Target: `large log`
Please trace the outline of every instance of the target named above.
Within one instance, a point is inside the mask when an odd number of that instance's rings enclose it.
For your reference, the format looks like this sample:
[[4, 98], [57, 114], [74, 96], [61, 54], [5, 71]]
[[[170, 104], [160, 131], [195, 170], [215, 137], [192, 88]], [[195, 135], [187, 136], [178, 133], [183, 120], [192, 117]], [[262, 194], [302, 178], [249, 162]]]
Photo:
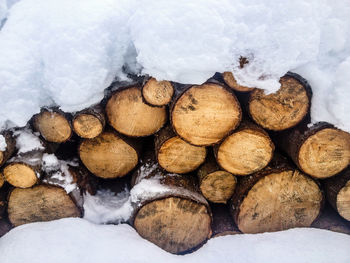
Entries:
[[201, 147], [192, 145], [186, 142], [176, 135], [173, 130], [171, 126], [167, 126], [158, 132], [155, 136], [155, 150], [158, 162], [161, 167], [167, 171], [171, 173], [180, 173], [178, 174], [188, 173], [198, 168], [205, 160], [207, 152], [205, 147]]
[[6, 146], [7, 147], [3, 150], [0, 150], [0, 167], [11, 157], [15, 150], [15, 145], [16, 143], [13, 137], [12, 132], [6, 131], [2, 133], [1, 132], [0, 136], [3, 136], [5, 140]]
[[146, 104], [148, 104], [151, 106], [156, 106], [160, 107], [169, 104], [174, 94], [174, 88], [170, 81], [158, 81], [154, 78], [149, 78], [146, 82], [142, 87], [142, 96]]
[[227, 171], [235, 175], [248, 175], [258, 171], [266, 167], [273, 157], [274, 145], [268, 134], [260, 127], [248, 121], [243, 121], [237, 130], [227, 137], [225, 139], [221, 144], [214, 147], [214, 150], [217, 161], [220, 166]]
[[333, 177], [323, 181], [324, 183], [328, 201], [337, 212], [346, 220], [350, 221], [350, 168], [348, 168], [339, 174]]
[[65, 191], [63, 188], [49, 185], [39, 185], [34, 187], [25, 189], [16, 188], [12, 190], [9, 196], [8, 207], [8, 214], [10, 222], [15, 226], [17, 226], [28, 223], [36, 222], [49, 221], [67, 217], [81, 217], [81, 212], [71, 198]]
[[141, 87], [137, 86], [130, 87], [118, 90], [114, 93], [108, 101], [106, 107], [106, 112], [109, 124], [116, 130], [122, 134], [133, 137], [142, 137], [151, 135], [155, 133], [163, 127], [167, 118], [166, 107], [153, 107], [146, 104], [143, 101], [141, 93]]
[[305, 125], [300, 125], [293, 129], [280, 133], [275, 136], [275, 140], [280, 148], [284, 150], [291, 158], [294, 162], [303, 172], [308, 174], [313, 177], [322, 179], [333, 176], [343, 170], [348, 166], [350, 159], [350, 147], [349, 134], [336, 128], [329, 123], [321, 122], [309, 127]]
[[127, 174], [136, 167], [139, 158], [137, 149], [140, 145], [129, 139], [124, 138], [113, 131], [106, 131], [92, 139], [87, 139], [83, 140], [78, 149], [79, 155], [81, 160], [88, 170], [96, 176], [103, 178], [113, 178], [125, 176]]
[[239, 234], [241, 233], [235, 225], [231, 216], [229, 210], [228, 206], [223, 204], [211, 204], [211, 208], [213, 216], [212, 231], [212, 236], [211, 238], [222, 236]]
[[218, 83], [206, 83], [202, 85], [194, 85], [186, 88], [184, 92], [176, 97], [173, 101], [170, 112], [172, 125], [176, 133], [184, 140], [194, 145], [203, 146], [207, 146], [215, 144], [219, 142], [232, 131], [237, 128], [241, 120], [242, 114], [240, 106], [233, 92], [224, 86]]
[[[209, 206], [203, 196], [198, 193], [192, 177], [188, 175], [186, 176], [166, 173], [159, 167], [154, 159], [145, 159], [140, 167], [136, 172], [133, 177], [134, 188], [132, 190], [133, 194], [137, 193], [135, 205], [136, 209], [131, 223], [133, 224], [137, 232], [144, 238], [152, 242], [166, 251], [173, 253], [184, 253], [196, 248], [205, 242], [211, 235], [211, 215]], [[147, 192], [145, 195], [143, 189]]]
[[305, 118], [309, 112], [311, 103], [312, 91], [307, 81], [300, 76], [294, 73], [288, 73], [280, 79], [281, 87], [276, 93], [268, 94], [264, 94], [263, 90], [256, 89], [250, 93], [249, 105], [248, 107], [249, 113], [253, 120], [264, 128], [275, 131], [279, 131], [291, 128], [295, 126]]
[[319, 215], [323, 202], [323, 195], [317, 183], [313, 180], [292, 167], [284, 160], [280, 157], [273, 160], [267, 168], [250, 176], [245, 176], [240, 179], [231, 203], [230, 209], [237, 226], [244, 233], [259, 233], [284, 230], [295, 227], [309, 227]]

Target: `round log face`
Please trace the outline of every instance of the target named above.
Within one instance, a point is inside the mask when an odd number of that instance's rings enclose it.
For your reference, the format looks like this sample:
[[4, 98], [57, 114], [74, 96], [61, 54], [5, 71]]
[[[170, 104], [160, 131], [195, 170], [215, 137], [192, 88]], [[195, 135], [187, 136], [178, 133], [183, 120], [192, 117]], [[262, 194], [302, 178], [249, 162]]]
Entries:
[[16, 187], [23, 188], [27, 188], [31, 187], [35, 184], [37, 183], [38, 179], [35, 171], [29, 166], [25, 164], [21, 163], [11, 163], [5, 167], [3, 171], [5, 179], [7, 182]]
[[254, 88], [243, 86], [238, 84], [236, 80], [231, 72], [224, 72], [222, 75], [225, 82], [228, 86], [234, 90], [241, 92], [248, 92], [253, 90]]
[[256, 130], [245, 129], [240, 131], [239, 131], [232, 134], [225, 139], [219, 147], [217, 154], [217, 160], [221, 167], [233, 174], [238, 175], [248, 175], [265, 168], [272, 158], [274, 150], [274, 146], [268, 136]]
[[138, 156], [136, 150], [115, 134], [111, 132], [105, 132], [100, 135], [92, 139], [84, 140], [79, 147], [79, 154], [82, 161], [89, 171], [95, 175], [102, 178], [111, 178], [122, 177], [131, 171], [138, 163]]
[[15, 188], [11, 193], [9, 198], [8, 209], [9, 219], [14, 226], [17, 226], [28, 223], [54, 220], [67, 217], [80, 217], [81, 213], [67, 193], [62, 189], [63, 188], [45, 185], [40, 185], [35, 187], [26, 189]]
[[79, 114], [78, 116], [74, 118], [73, 122], [73, 126], [74, 130], [77, 134], [78, 135], [83, 138], [88, 138], [90, 139], [95, 137], [99, 135], [103, 130], [103, 126], [101, 122], [98, 118], [91, 114]]
[[168, 81], [157, 81], [156, 79], [152, 78], [144, 85], [142, 92], [142, 94], [144, 98], [149, 104], [157, 106], [163, 106], [168, 104], [171, 100], [174, 93], [174, 89], [170, 82]]
[[119, 132], [128, 136], [139, 137], [148, 136], [153, 134], [156, 132], [165, 124], [167, 116], [165, 107], [151, 107], [143, 102], [140, 88], [136, 87], [132, 87], [115, 93], [109, 100], [106, 107], [106, 111], [109, 123], [114, 128]]
[[329, 129], [323, 129], [311, 136], [304, 142], [300, 148], [298, 156], [298, 161], [301, 169], [306, 173], [317, 178], [326, 178], [334, 175], [340, 172], [348, 166], [350, 159], [350, 143], [345, 132], [335, 129], [327, 128]]
[[340, 190], [337, 196], [336, 206], [337, 206], [338, 213], [345, 219], [349, 221], [350, 221], [350, 181], [348, 181], [344, 187]]
[[177, 136], [175, 136], [164, 142], [160, 148], [158, 154], [158, 161], [160, 166], [167, 171], [173, 173], [177, 173], [181, 174], [190, 172], [196, 169], [205, 161], [206, 155], [206, 151], [205, 147], [194, 146], [184, 141]]
[[200, 189], [204, 197], [208, 200], [214, 203], [227, 203], [227, 200], [233, 195], [237, 182], [236, 177], [229, 173], [225, 171], [217, 171], [207, 175], [206, 177], [201, 180]]
[[281, 87], [276, 93], [265, 95], [262, 90], [254, 90], [251, 94], [249, 105], [249, 112], [254, 121], [266, 129], [278, 131], [287, 129], [295, 126], [305, 117], [308, 111], [310, 103], [307, 92], [303, 85], [295, 79], [290, 77], [282, 77], [280, 81]]
[[144, 238], [150, 241], [165, 250], [172, 253], [181, 253], [196, 247], [205, 241], [211, 234], [211, 218], [205, 205], [186, 199], [175, 197], [171, 197], [151, 202], [143, 206], [138, 212], [135, 218], [134, 226], [138, 233]]
[[205, 84], [198, 86], [193, 86], [183, 93], [174, 106], [172, 110], [172, 124], [177, 134], [185, 140], [193, 145], [204, 146], [215, 144], [221, 140], [231, 131], [239, 125], [241, 118], [241, 111], [239, 103], [233, 94], [221, 86], [216, 84]]
[[241, 204], [239, 210], [237, 225], [242, 232], [247, 233], [259, 233], [284, 230], [295, 227], [309, 227], [319, 214], [323, 197], [319, 188], [314, 181], [297, 171], [290, 171], [278, 173], [273, 173], [266, 176], [261, 179], [251, 188]]
[[72, 130], [68, 121], [63, 115], [56, 112], [44, 111], [37, 115], [35, 119], [36, 126], [40, 133], [46, 141], [60, 143], [67, 141], [70, 137], [72, 133]]

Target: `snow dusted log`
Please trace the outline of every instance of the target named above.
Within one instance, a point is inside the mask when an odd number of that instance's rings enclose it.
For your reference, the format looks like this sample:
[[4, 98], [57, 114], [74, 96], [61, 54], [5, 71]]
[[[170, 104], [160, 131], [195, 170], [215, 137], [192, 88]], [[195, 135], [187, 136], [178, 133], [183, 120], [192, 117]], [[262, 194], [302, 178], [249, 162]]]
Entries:
[[215, 144], [219, 142], [227, 135], [238, 126], [241, 120], [242, 114], [240, 106], [233, 92], [229, 90], [222, 85], [217, 83], [206, 83], [202, 85], [196, 85], [188, 87], [184, 92], [173, 101], [171, 108], [171, 122], [174, 129], [177, 134], [186, 141], [194, 145], [203, 146], [207, 146]]
[[233, 195], [236, 185], [237, 181], [236, 177], [230, 173], [221, 169], [217, 164], [215, 159], [211, 153], [207, 159], [205, 163], [200, 167], [197, 173], [199, 180], [199, 187], [204, 197], [208, 200], [214, 203], [226, 203], [229, 198]]
[[244, 233], [259, 233], [284, 230], [295, 227], [309, 227], [319, 215], [323, 202], [323, 195], [319, 187], [316, 182], [296, 169], [288, 165], [287, 161], [280, 157], [275, 157], [269, 166], [263, 170], [252, 175], [243, 177], [240, 179], [230, 207], [234, 219], [239, 229]]
[[174, 88], [170, 81], [158, 81], [154, 78], [151, 78], [147, 80], [147, 82], [143, 85], [142, 90], [142, 96], [146, 104], [148, 104], [151, 106], [156, 106], [160, 107], [169, 104], [171, 100], [174, 93]]
[[204, 243], [211, 235], [211, 214], [209, 206], [203, 196], [198, 193], [194, 182], [194, 178], [188, 175], [167, 174], [159, 167], [154, 159], [145, 159], [140, 167], [135, 173], [133, 177], [133, 183], [137, 183], [132, 190], [137, 199], [135, 204], [136, 210], [132, 222], [135, 228], [140, 235], [165, 250], [172, 253], [183, 253], [188, 252]]
[[103, 131], [106, 123], [104, 111], [103, 107], [100, 105], [96, 105], [78, 112], [74, 116], [72, 120], [72, 125], [75, 133], [79, 136], [83, 138], [87, 138], [89, 139], [94, 138], [101, 134]]
[[325, 191], [326, 189], [327, 198], [329, 202], [336, 211], [346, 220], [350, 221], [350, 168], [347, 169], [335, 176], [324, 181]]
[[188, 173], [198, 168], [205, 160], [207, 152], [206, 148], [192, 145], [186, 142], [176, 135], [173, 130], [171, 126], [167, 126], [158, 132], [155, 136], [155, 150], [158, 162], [161, 167], [167, 171], [171, 173], [180, 173], [178, 174]]
[[0, 219], [0, 237], [1, 237], [11, 230], [12, 227], [10, 223], [7, 219]]
[[15, 150], [15, 145], [16, 143], [11, 132], [7, 131], [6, 131], [2, 133], [1, 132], [0, 136], [3, 136], [5, 140], [6, 146], [4, 150], [0, 150], [0, 167], [11, 157]]
[[161, 129], [165, 123], [167, 118], [166, 107], [153, 107], [146, 104], [143, 101], [141, 93], [141, 87], [137, 86], [132, 86], [116, 91], [107, 102], [106, 111], [109, 124], [115, 129], [122, 134], [133, 137], [142, 137], [152, 135]]
[[25, 189], [16, 188], [12, 190], [9, 196], [8, 207], [8, 214], [10, 222], [15, 226], [17, 226], [28, 223], [54, 220], [67, 217], [81, 217], [81, 212], [68, 194], [67, 194], [63, 188], [44, 184]]
[[239, 85], [231, 72], [224, 72], [222, 75], [222, 77], [225, 83], [232, 89], [239, 92], [249, 92], [255, 89], [250, 87]]
[[303, 120], [307, 115], [310, 109], [312, 92], [311, 88], [305, 79], [294, 73], [288, 73], [280, 79], [281, 87], [276, 93], [270, 94], [264, 94], [264, 91], [256, 89], [250, 93], [249, 105], [248, 107], [249, 113], [253, 120], [264, 128], [275, 131], [279, 131], [291, 128], [295, 126]]
[[298, 167], [304, 172], [316, 178], [325, 178], [333, 176], [343, 170], [348, 166], [350, 159], [350, 147], [349, 134], [336, 128], [329, 123], [321, 122], [309, 127], [301, 125], [295, 128], [276, 135], [276, 141], [279, 147], [283, 149], [291, 158]]
[[41, 136], [47, 141], [51, 142], [60, 143], [66, 142], [72, 135], [72, 130], [68, 119], [67, 114], [58, 109], [42, 109], [41, 112], [33, 117], [33, 125], [36, 130], [40, 132]]
[[84, 139], [80, 145], [78, 150], [80, 158], [89, 171], [96, 176], [103, 178], [113, 178], [125, 176], [127, 174], [136, 167], [139, 158], [138, 153], [139, 144], [129, 138], [124, 138], [113, 131], [106, 131], [92, 139]]
[[248, 175], [258, 171], [266, 167], [273, 157], [274, 148], [275, 148], [268, 134], [260, 127], [248, 121], [243, 121], [237, 130], [227, 137], [225, 139], [221, 144], [214, 147], [214, 150], [217, 161], [220, 166], [227, 171], [235, 175]]
[[230, 214], [228, 206], [223, 204], [212, 204], [210, 205], [213, 216], [212, 231], [212, 238], [221, 236], [239, 234], [241, 233], [238, 229], [234, 224], [233, 220]]

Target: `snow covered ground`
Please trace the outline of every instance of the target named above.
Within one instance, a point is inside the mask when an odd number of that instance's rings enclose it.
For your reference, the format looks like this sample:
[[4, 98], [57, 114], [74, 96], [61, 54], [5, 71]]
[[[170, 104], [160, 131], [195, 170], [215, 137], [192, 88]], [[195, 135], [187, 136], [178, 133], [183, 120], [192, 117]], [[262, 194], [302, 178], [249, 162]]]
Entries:
[[215, 263], [222, 262], [257, 263], [261, 262], [278, 263], [300, 263], [304, 262], [331, 263], [348, 263], [350, 259], [350, 236], [323, 230], [302, 228], [279, 232], [251, 235], [247, 234], [219, 237], [209, 240], [203, 247], [194, 253], [183, 256], [178, 256], [167, 253], [151, 243], [139, 237], [135, 230], [126, 224], [116, 225], [96, 225], [82, 219], [69, 218], [45, 223], [34, 223], [18, 227], [14, 229], [0, 239], [0, 263], [7, 263], [74, 263], [79, 262], [90, 263], [102, 262], [106, 263], [127, 262], [159, 262], [164, 263], [179, 262], [183, 263], [188, 262], [211, 262]]

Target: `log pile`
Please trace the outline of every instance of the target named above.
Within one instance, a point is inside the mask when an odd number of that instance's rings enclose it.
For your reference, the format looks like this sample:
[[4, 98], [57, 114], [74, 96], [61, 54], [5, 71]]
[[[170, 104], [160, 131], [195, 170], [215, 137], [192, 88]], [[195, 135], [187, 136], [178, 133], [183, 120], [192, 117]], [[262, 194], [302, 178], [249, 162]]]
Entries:
[[[0, 151], [0, 237], [12, 227], [33, 222], [46, 221], [67, 217], [79, 217], [83, 216], [82, 199], [84, 193], [95, 194], [98, 187], [119, 188], [129, 180], [133, 194], [131, 200], [134, 210], [129, 222], [141, 236], [167, 251], [176, 254], [188, 253], [197, 249], [210, 238], [229, 234], [254, 233], [283, 230], [295, 227], [315, 227], [350, 233], [350, 167], [350, 135], [329, 123], [310, 124], [311, 86], [300, 76], [290, 72], [280, 79], [281, 87], [275, 94], [265, 94], [262, 90], [238, 84], [232, 73], [226, 72], [200, 85], [185, 85], [148, 77], [131, 85], [116, 88], [112, 86], [101, 103], [74, 113], [66, 113], [57, 108], [46, 108], [32, 118], [26, 127], [2, 131], [7, 146]], [[24, 146], [20, 136], [25, 131], [36, 143], [35, 147]], [[242, 58], [242, 67], [248, 62]]]

